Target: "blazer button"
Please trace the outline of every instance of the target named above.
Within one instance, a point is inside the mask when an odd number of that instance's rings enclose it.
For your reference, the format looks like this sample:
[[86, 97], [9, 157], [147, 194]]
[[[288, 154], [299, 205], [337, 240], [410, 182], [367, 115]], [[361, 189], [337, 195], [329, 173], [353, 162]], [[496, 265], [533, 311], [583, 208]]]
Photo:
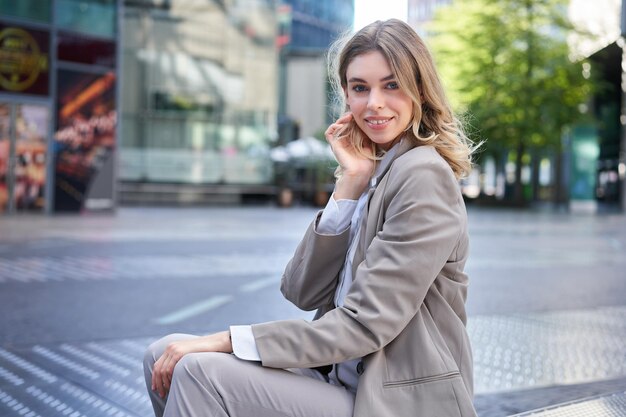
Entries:
[[364, 371], [364, 366], [362, 361], [358, 362], [356, 369], [358, 375], [362, 375]]

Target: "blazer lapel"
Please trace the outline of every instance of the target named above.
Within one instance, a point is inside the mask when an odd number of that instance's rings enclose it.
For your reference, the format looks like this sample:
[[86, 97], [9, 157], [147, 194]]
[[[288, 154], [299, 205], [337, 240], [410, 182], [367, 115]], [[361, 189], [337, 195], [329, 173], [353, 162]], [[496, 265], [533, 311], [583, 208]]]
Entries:
[[411, 149], [415, 147], [415, 145], [411, 139], [405, 137], [400, 143], [393, 158], [390, 162], [376, 177], [374, 183], [374, 190], [386, 174], [397, 158], [405, 153]]
[[[352, 266], [352, 273], [353, 281], [356, 277], [356, 271], [359, 265], [364, 261], [366, 252], [371, 240], [368, 236], [375, 236], [376, 232], [383, 226], [378, 221], [380, 211], [384, 207], [370, 207], [370, 203], [379, 183], [385, 176], [397, 158], [411, 149], [416, 146], [410, 139], [406, 138], [399, 145], [396, 153], [393, 157], [392, 161], [373, 179], [373, 184], [368, 191], [367, 200], [361, 216], [358, 238], [358, 244], [357, 249], [354, 255]], [[367, 230], [372, 227], [377, 227], [376, 231]], [[376, 220], [370, 218], [370, 214], [376, 216]]]
[[352, 276], [353, 282], [356, 277], [356, 271], [360, 263], [364, 260], [364, 256], [366, 249], [369, 244], [366, 240], [367, 234], [366, 235], [368, 222], [369, 206], [371, 198], [377, 188], [374, 186], [369, 189], [366, 203], [363, 208], [363, 212], [360, 219], [360, 225], [358, 233], [358, 237], [357, 246], [352, 263]]

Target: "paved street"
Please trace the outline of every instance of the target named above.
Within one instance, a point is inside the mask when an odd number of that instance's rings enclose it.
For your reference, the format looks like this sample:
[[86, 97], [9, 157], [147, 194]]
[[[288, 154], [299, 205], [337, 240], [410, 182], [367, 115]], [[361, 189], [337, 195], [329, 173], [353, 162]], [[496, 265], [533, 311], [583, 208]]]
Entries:
[[[151, 411], [143, 386], [140, 360], [144, 347], [154, 338], [173, 332], [203, 333], [225, 329], [229, 324], [245, 324], [291, 317], [311, 318], [311, 313], [300, 312], [282, 298], [277, 288], [282, 270], [316, 210], [311, 208], [236, 207], [230, 208], [123, 208], [114, 215], [0, 217], [0, 416], [57, 416], [149, 416]], [[476, 405], [481, 417], [510, 415], [584, 397], [626, 390], [626, 217], [619, 215], [581, 215], [470, 208], [471, 257], [467, 267], [471, 281], [468, 303], [469, 329], [474, 348]]]

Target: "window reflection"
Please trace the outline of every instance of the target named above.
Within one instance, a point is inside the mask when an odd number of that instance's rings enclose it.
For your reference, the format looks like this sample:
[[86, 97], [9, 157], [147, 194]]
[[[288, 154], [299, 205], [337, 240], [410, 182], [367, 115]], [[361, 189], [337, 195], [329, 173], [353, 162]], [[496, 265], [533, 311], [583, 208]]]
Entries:
[[116, 31], [116, 2], [113, 0], [57, 0], [55, 4], [55, 18], [59, 27], [75, 31], [82, 32], [109, 38], [114, 38]]
[[156, 182], [242, 184], [267, 184], [273, 179], [269, 148], [274, 137], [277, 102], [277, 54], [274, 42], [277, 28], [273, 2], [257, 0], [235, 0], [220, 8], [213, 3], [199, 4], [190, 10], [183, 1], [172, 1], [167, 11], [127, 5], [125, 12], [122, 102], [123, 116], [119, 173], [122, 180]]
[[96, 39], [60, 32], [57, 37], [58, 53], [58, 59], [63, 61], [76, 62], [86, 64], [94, 64], [113, 68], [115, 65], [115, 52], [116, 50], [114, 41]]
[[50, 0], [0, 0], [0, 14], [31, 20], [43, 22], [50, 22]]

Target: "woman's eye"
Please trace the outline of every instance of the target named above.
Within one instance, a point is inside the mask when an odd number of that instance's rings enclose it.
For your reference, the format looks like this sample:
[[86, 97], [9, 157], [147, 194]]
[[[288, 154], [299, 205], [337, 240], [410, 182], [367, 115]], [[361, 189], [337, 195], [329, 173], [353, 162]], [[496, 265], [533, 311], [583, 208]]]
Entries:
[[358, 92], [362, 92], [366, 91], [366, 87], [362, 85], [357, 85], [353, 86], [353, 91]]
[[389, 89], [398, 89], [399, 87], [398, 83], [394, 81], [395, 82], [392, 82], [388, 83], [386, 87]]

